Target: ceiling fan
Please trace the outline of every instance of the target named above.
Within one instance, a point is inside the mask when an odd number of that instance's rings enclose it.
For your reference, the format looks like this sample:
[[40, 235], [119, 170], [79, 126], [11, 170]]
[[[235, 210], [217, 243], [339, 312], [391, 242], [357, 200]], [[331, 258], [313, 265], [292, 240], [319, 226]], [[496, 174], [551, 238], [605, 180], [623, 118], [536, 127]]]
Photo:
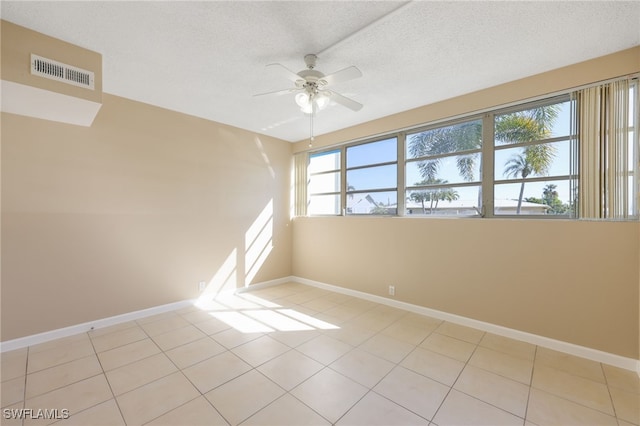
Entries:
[[312, 115], [317, 111], [325, 108], [331, 100], [354, 111], [359, 111], [363, 105], [328, 88], [328, 86], [354, 79], [362, 76], [361, 71], [356, 66], [351, 66], [331, 74], [326, 75], [315, 69], [318, 58], [315, 54], [307, 54], [304, 58], [307, 68], [297, 73], [278, 63], [269, 64], [267, 67], [275, 69], [284, 77], [290, 80], [295, 84], [294, 88], [285, 89], [276, 91], [258, 94], [253, 96], [278, 95], [296, 93], [295, 100], [303, 112]]

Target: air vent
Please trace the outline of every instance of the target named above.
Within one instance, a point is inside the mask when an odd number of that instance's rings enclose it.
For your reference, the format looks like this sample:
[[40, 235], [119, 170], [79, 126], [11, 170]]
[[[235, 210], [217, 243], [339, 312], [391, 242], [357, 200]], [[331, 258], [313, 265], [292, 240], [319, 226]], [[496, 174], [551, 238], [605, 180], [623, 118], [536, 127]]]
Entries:
[[31, 74], [77, 86], [94, 90], [94, 73], [89, 71], [65, 64], [33, 54], [31, 54]]

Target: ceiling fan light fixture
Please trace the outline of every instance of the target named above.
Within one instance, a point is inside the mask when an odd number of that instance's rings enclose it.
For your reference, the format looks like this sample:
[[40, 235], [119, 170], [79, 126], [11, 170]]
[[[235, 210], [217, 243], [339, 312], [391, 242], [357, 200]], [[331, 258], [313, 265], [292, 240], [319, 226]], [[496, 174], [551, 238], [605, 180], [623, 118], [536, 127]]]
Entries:
[[321, 110], [327, 107], [329, 103], [330, 99], [327, 92], [320, 92], [313, 98], [318, 110]]
[[306, 108], [310, 108], [311, 103], [310, 102], [310, 97], [308, 93], [304, 92], [300, 93], [298, 93], [295, 97], [295, 101], [300, 108], [304, 110]]
[[307, 114], [324, 109], [329, 105], [330, 99], [327, 92], [321, 92], [314, 94], [313, 93], [301, 92], [296, 95], [295, 98], [296, 104], [300, 107], [302, 112]]
[[311, 103], [310, 103], [301, 108], [301, 111], [306, 114], [312, 114], [313, 111], [314, 113], [314, 110]]

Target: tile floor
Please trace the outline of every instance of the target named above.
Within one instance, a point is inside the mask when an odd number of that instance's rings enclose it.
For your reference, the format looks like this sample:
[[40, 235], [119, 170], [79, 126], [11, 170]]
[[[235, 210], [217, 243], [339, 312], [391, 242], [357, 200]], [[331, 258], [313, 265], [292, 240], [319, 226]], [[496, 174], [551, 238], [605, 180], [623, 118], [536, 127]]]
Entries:
[[[610, 425], [627, 426], [640, 424], [640, 381], [635, 373], [540, 347], [325, 290], [292, 283], [212, 300], [204, 310], [190, 307], [2, 354], [2, 425], [56, 424], [61, 425], [329, 425]], [[58, 420], [48, 420], [38, 409], [58, 409]], [[23, 420], [9, 418], [20, 409], [33, 409]]]

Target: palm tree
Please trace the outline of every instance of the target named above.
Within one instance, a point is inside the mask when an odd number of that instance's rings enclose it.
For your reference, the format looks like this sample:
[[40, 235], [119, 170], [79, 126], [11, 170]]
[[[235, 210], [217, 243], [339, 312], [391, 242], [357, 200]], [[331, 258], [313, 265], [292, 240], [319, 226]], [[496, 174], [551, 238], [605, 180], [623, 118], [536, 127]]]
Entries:
[[550, 136], [551, 130], [561, 108], [557, 105], [548, 105], [527, 110], [496, 116], [495, 121], [494, 137], [497, 141], [509, 144], [539, 140]]
[[350, 191], [354, 191], [356, 188], [352, 185], [347, 184], [347, 192], [349, 193], [348, 196], [351, 199], [355, 198], [353, 193], [350, 193]]
[[[459, 172], [465, 181], [471, 181], [475, 179], [474, 170], [480, 157], [480, 153], [465, 153], [465, 151], [482, 149], [482, 121], [478, 120], [430, 130], [413, 135], [409, 141], [409, 154], [414, 158], [461, 152], [456, 158], [456, 164]], [[424, 180], [432, 180], [437, 179], [442, 157], [418, 162], [418, 168]], [[481, 189], [478, 194], [478, 205], [481, 205]], [[479, 164], [480, 174], [482, 173], [482, 164]]]
[[[446, 127], [434, 129], [419, 133], [412, 136], [409, 142], [409, 154], [413, 158], [437, 155], [479, 149], [482, 145], [482, 126], [479, 120]], [[480, 155], [476, 154], [461, 154], [456, 157], [457, 166], [461, 175], [465, 180], [470, 181], [474, 179], [473, 170]], [[422, 176], [427, 180], [437, 178], [441, 159], [437, 158], [419, 162], [418, 167]]]
[[437, 210], [438, 201], [448, 201], [450, 202], [459, 199], [459, 195], [457, 191], [455, 189], [451, 188], [447, 188], [445, 189], [441, 189], [437, 191], [437, 197], [435, 207]]
[[[465, 181], [472, 181], [475, 177], [473, 172], [480, 157], [479, 153], [465, 153], [465, 151], [482, 149], [482, 122], [478, 120], [430, 130], [413, 135], [409, 141], [409, 153], [412, 158], [439, 156], [439, 157], [418, 162], [418, 168], [423, 178], [428, 181], [437, 180], [442, 154], [454, 154], [460, 152], [456, 157], [457, 169]], [[516, 144], [542, 140], [549, 137], [560, 110], [558, 105], [549, 105], [512, 113], [495, 116], [494, 133], [495, 140], [503, 144]], [[530, 175], [541, 175], [546, 173], [556, 153], [553, 145], [540, 144], [526, 146], [521, 153], [507, 162], [505, 172], [512, 176], [525, 178]], [[518, 214], [521, 207], [524, 183], [523, 181], [518, 206]], [[479, 164], [480, 172], [482, 174], [482, 164]]]
[[505, 165], [504, 175], [507, 177], [522, 178], [516, 213], [520, 215], [526, 178], [531, 175], [543, 175], [547, 173], [555, 155], [555, 147], [552, 145], [544, 144], [542, 145], [534, 145], [524, 148], [522, 152], [511, 157]]
[[[543, 140], [551, 136], [551, 130], [559, 112], [559, 108], [556, 104], [503, 115], [496, 117], [495, 126], [495, 139], [500, 142], [512, 144]], [[525, 180], [530, 175], [546, 175], [556, 154], [556, 149], [553, 144], [539, 144], [526, 146], [520, 153], [513, 156], [506, 162], [504, 173], [506, 177], [522, 178], [516, 213], [520, 214], [524, 192]]]
[[[426, 189], [412, 192], [409, 198], [414, 201], [422, 203], [423, 214], [427, 213], [425, 204], [426, 200], [430, 202], [429, 213], [433, 213], [433, 209], [437, 209], [438, 202], [442, 200], [450, 201], [457, 200], [459, 196], [458, 192], [451, 188], [435, 188], [431, 189]], [[426, 179], [422, 181], [415, 183], [415, 186], [439, 184], [445, 184], [449, 182], [441, 179]]]
[[426, 209], [425, 202], [431, 200], [431, 195], [430, 191], [415, 191], [411, 193], [410, 198], [413, 201], [421, 203], [423, 212], [423, 214], [426, 214]]

